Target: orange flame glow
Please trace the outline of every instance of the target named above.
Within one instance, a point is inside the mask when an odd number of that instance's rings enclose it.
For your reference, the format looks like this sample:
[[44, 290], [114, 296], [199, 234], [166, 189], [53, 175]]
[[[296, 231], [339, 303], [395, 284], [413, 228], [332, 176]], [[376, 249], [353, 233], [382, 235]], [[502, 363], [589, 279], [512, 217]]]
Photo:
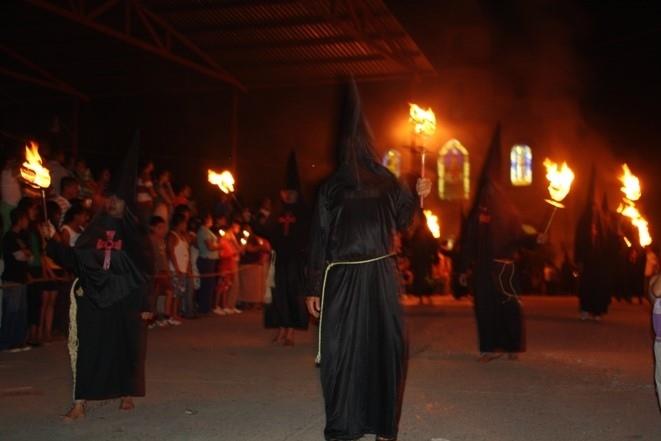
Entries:
[[427, 225], [432, 234], [434, 238], [440, 238], [440, 226], [438, 217], [430, 210], [423, 210], [424, 214], [426, 218]]
[[622, 168], [623, 170], [623, 175], [619, 178], [623, 185], [621, 189], [627, 199], [631, 201], [636, 201], [640, 199], [642, 195], [640, 183], [639, 178], [632, 173], [627, 164], [623, 164]]
[[436, 118], [434, 113], [431, 108], [424, 109], [416, 104], [410, 103], [409, 120], [413, 125], [414, 133], [429, 136], [434, 134], [436, 130]]
[[234, 187], [235, 181], [233, 176], [230, 172], [226, 170], [220, 173], [218, 173], [211, 169], [208, 169], [208, 180], [212, 185], [217, 185], [222, 192], [228, 194], [234, 191]]
[[636, 206], [635, 201], [639, 200], [642, 196], [641, 187], [638, 177], [634, 175], [626, 164], [623, 164], [623, 175], [619, 178], [623, 185], [620, 189], [624, 195], [623, 201], [618, 207], [617, 212], [630, 219], [633, 226], [637, 228], [639, 235], [639, 240], [640, 246], [645, 247], [652, 243], [652, 238], [649, 231], [648, 222], [642, 215]]
[[569, 167], [566, 162], [563, 162], [561, 166], [547, 158], [546, 158], [543, 163], [546, 169], [546, 177], [549, 182], [548, 190], [552, 201], [559, 202], [563, 201], [571, 190], [571, 186], [574, 180], [575, 176], [573, 172]]
[[20, 169], [21, 177], [30, 185], [36, 188], [45, 189], [49, 187], [51, 183], [51, 179], [49, 170], [43, 166], [41, 157], [38, 151], [38, 146], [35, 142], [30, 141], [29, 145], [26, 145], [25, 154], [25, 160]]

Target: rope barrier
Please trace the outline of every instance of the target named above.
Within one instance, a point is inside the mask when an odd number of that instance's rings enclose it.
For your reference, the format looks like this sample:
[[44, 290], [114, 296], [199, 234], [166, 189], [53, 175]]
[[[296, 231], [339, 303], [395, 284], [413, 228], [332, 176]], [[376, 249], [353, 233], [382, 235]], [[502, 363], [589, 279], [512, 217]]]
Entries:
[[[19, 287], [48, 282], [72, 282], [76, 279], [73, 277], [60, 277], [48, 278], [42, 277], [44, 278], [34, 278], [25, 283], [6, 282], [0, 284], [0, 289]], [[188, 279], [194, 279], [226, 276], [235, 272], [240, 272], [249, 269], [249, 267], [263, 266], [267, 266], [267, 264], [262, 265], [258, 264], [245, 264], [247, 265], [242, 265], [235, 271], [228, 272], [228, 271], [200, 274], [186, 274], [182, 276]], [[163, 279], [172, 277], [172, 274], [153, 274], [148, 276], [151, 279]], [[182, 277], [181, 275], [177, 274], [176, 277]]]

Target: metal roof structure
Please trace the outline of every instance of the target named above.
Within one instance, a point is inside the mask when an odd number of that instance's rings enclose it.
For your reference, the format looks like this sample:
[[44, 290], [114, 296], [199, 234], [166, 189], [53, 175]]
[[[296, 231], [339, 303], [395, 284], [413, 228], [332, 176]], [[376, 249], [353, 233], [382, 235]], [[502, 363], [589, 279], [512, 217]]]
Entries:
[[0, 75], [0, 88], [6, 79], [49, 88], [82, 99], [89, 97], [154, 92], [165, 90], [195, 91], [229, 86], [237, 90], [294, 85], [331, 83], [350, 75], [360, 81], [373, 81], [431, 75], [435, 74], [434, 68], [382, 0], [11, 0], [0, 5]]

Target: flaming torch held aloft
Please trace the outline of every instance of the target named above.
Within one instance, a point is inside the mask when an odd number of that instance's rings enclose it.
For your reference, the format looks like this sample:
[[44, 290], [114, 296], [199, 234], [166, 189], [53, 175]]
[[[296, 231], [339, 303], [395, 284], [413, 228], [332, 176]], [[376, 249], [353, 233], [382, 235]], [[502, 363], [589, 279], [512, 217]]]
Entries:
[[36, 189], [41, 190], [45, 222], [48, 220], [45, 191], [51, 184], [51, 179], [49, 170], [45, 167], [43, 165], [41, 157], [38, 151], [38, 144], [31, 140], [25, 149], [25, 160], [20, 168], [20, 173], [22, 178], [27, 184]]
[[235, 181], [233, 176], [230, 172], [226, 170], [218, 173], [211, 169], [208, 169], [208, 180], [212, 185], [217, 185], [222, 192], [226, 194], [232, 194], [234, 191], [234, 187]]
[[558, 208], [564, 208], [562, 202], [570, 192], [575, 176], [570, 167], [564, 162], [560, 166], [546, 157], [543, 163], [546, 169], [546, 177], [549, 182], [548, 188], [550, 199], [544, 200], [553, 207], [551, 215], [545, 227], [544, 234], [547, 234]]
[[440, 236], [440, 226], [438, 216], [434, 214], [431, 210], [424, 210], [423, 212], [425, 216], [427, 225], [434, 238], [438, 239]]
[[642, 196], [641, 186], [638, 177], [632, 173], [627, 164], [622, 164], [623, 174], [619, 179], [622, 183], [621, 191], [624, 195], [622, 203], [618, 207], [617, 212], [630, 219], [633, 226], [637, 228], [639, 235], [639, 242], [641, 247], [645, 247], [651, 244], [652, 240], [648, 226], [648, 222], [641, 214], [636, 206], [635, 202], [639, 200]]
[[[412, 125], [414, 140], [414, 144], [417, 144], [416, 140], [418, 136], [428, 137], [433, 135], [436, 130], [436, 116], [431, 108], [424, 109], [416, 104], [411, 103], [409, 111], [409, 121]], [[426, 150], [423, 144], [419, 146], [421, 153], [421, 178], [425, 178], [425, 172]], [[423, 196], [420, 196], [420, 206], [423, 207]]]

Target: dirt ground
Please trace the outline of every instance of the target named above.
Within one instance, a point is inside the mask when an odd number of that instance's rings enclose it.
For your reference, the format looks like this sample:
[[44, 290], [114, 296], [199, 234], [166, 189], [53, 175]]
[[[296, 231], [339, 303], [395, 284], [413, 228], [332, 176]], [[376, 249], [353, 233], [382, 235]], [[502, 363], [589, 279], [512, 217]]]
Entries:
[[[406, 306], [411, 349], [400, 436], [400, 441], [661, 440], [661, 414], [657, 406], [652, 374], [653, 362], [648, 305], [612, 304], [611, 313], [600, 323], [579, 321], [576, 312], [576, 298], [524, 297], [528, 351], [517, 361], [502, 359], [486, 364], [477, 363], [475, 326], [470, 302], [438, 297], [433, 306]], [[324, 422], [323, 406], [314, 355], [314, 331], [298, 334], [295, 348], [270, 345], [271, 334], [263, 329], [260, 311], [249, 311], [242, 315], [186, 321], [181, 327], [150, 330], [147, 375], [148, 386], [147, 397], [136, 401], [137, 407], [133, 412], [120, 412], [116, 401], [90, 403], [87, 419], [73, 424], [62, 423], [61, 417], [70, 403], [70, 370], [63, 340], [26, 353], [0, 353], [0, 440], [136, 440], [321, 441]]]

